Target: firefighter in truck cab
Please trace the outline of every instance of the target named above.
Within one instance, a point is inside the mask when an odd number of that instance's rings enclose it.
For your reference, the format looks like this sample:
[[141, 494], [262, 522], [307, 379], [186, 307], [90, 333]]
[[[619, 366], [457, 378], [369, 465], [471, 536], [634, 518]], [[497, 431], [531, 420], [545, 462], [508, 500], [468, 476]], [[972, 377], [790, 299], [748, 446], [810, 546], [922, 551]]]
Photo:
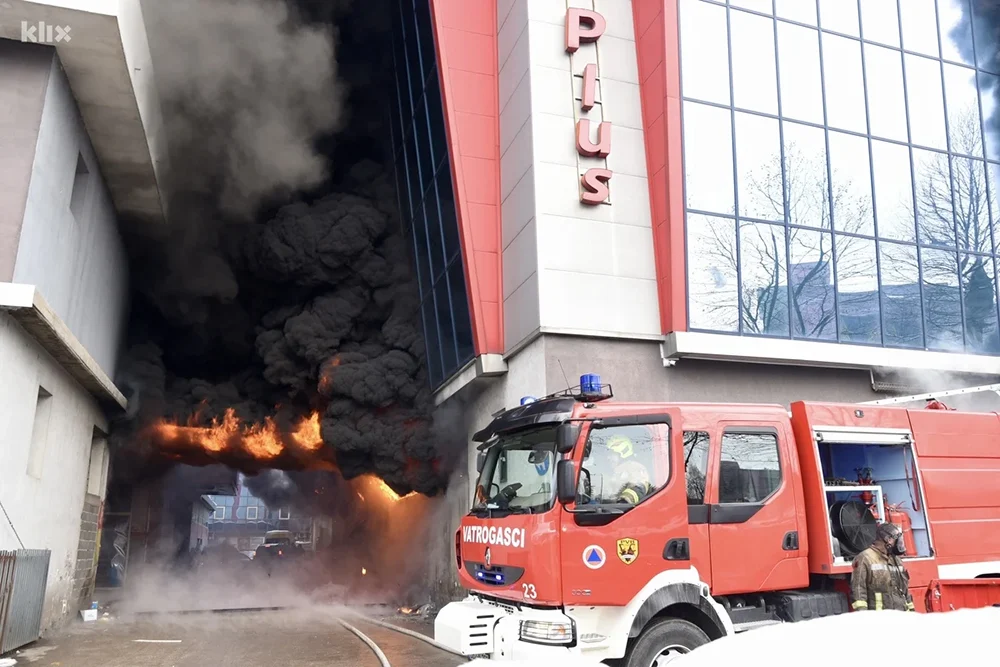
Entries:
[[[639, 504], [653, 492], [648, 466], [640, 459], [641, 453], [637, 448], [632, 438], [619, 434], [615, 434], [603, 439], [593, 438], [597, 446], [590, 445], [586, 454], [583, 466], [589, 473], [581, 475], [582, 497], [590, 502], [599, 502], [603, 498], [610, 501], [635, 506]], [[611, 471], [606, 496], [601, 488], [592, 488], [599, 485], [599, 481], [590, 479], [589, 469]]]
[[875, 540], [871, 547], [859, 554], [853, 562], [851, 581], [851, 601], [853, 610], [883, 610], [916, 611], [909, 589], [909, 575], [899, 557], [906, 553], [902, 530], [894, 523], [882, 523], [877, 527]]

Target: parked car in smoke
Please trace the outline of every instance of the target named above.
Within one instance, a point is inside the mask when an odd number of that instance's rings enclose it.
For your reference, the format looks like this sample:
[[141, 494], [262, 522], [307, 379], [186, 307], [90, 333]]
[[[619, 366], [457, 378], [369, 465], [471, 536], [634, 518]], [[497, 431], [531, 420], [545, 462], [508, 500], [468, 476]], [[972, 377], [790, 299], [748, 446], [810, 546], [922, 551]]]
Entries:
[[298, 557], [304, 554], [302, 547], [295, 542], [293, 534], [289, 531], [277, 530], [265, 533], [264, 543], [257, 547], [253, 559], [255, 561], [259, 561], [269, 566], [279, 560]]

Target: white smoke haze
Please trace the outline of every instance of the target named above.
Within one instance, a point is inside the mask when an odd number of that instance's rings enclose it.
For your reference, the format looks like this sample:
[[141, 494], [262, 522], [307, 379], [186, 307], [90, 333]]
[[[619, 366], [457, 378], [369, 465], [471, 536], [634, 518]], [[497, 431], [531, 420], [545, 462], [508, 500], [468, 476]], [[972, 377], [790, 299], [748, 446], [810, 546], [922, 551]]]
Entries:
[[[992, 375], [978, 375], [945, 371], [909, 369], [900, 369], [892, 372], [892, 382], [897, 388], [886, 396], [915, 395], [991, 385], [1000, 383], [1000, 376]], [[980, 392], [974, 393], [942, 397], [941, 402], [951, 408], [964, 411], [1000, 412], [1000, 397], [994, 392]], [[900, 405], [915, 410], [924, 406], [927, 401], [917, 401]]]
[[285, 195], [320, 184], [326, 176], [326, 162], [312, 144], [317, 136], [339, 129], [344, 117], [345, 87], [337, 79], [334, 26], [306, 24], [285, 0], [142, 0], [155, 70], [155, 79], [163, 106], [171, 160], [171, 200], [179, 193], [201, 192], [211, 195], [224, 213], [248, 217], [264, 197]]
[[312, 517], [313, 546], [279, 562], [248, 560], [224, 539], [205, 548], [202, 554], [189, 553], [186, 512], [206, 468], [179, 466], [167, 473], [171, 482], [162, 496], [168, 499], [166, 510], [180, 512], [161, 517], [158, 538], [135, 551], [146, 555], [129, 564], [126, 585], [114, 606], [118, 614], [351, 604], [387, 604], [393, 607], [419, 607], [433, 600], [435, 582], [427, 578], [431, 560], [441, 553], [433, 548], [444, 499], [412, 494], [399, 498], [370, 475], [346, 481], [336, 473], [289, 473], [273, 470], [246, 479], [247, 486], [272, 507], [288, 507], [297, 519]]

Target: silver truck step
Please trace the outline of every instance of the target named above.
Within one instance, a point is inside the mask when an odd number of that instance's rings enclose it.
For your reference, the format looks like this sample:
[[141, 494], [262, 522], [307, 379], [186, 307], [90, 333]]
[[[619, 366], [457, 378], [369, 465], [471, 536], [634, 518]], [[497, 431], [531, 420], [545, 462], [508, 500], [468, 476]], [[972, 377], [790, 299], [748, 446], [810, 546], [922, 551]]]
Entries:
[[742, 623], [734, 624], [734, 629], [736, 633], [741, 633], [750, 630], [783, 623], [779, 620], [770, 620], [753, 621]]

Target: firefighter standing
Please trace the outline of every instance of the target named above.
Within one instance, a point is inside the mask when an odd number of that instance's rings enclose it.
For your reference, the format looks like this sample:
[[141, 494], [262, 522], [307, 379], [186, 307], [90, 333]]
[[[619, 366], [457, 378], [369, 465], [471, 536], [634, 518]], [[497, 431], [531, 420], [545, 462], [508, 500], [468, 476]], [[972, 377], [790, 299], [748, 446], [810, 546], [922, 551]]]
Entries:
[[915, 607], [909, 591], [909, 575], [899, 557], [905, 553], [902, 530], [893, 523], [883, 523], [878, 526], [874, 544], [857, 556], [853, 562], [853, 570], [851, 580], [851, 597], [853, 610], [887, 610], [914, 611]]

